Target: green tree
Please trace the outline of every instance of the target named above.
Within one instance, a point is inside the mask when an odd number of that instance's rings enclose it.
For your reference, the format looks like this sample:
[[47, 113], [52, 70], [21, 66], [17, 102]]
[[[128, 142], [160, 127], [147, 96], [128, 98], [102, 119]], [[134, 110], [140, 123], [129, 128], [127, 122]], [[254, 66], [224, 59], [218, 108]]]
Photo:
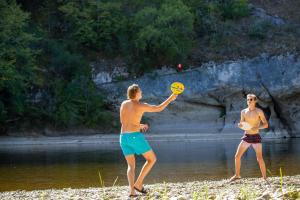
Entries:
[[62, 80], [57, 80], [52, 82], [51, 86], [54, 93], [52, 97], [52, 102], [48, 102], [47, 106], [51, 118], [56, 126], [62, 127], [62, 126], [66, 127], [82, 125], [89, 127], [110, 126], [112, 117], [104, 108], [105, 104], [101, 95], [96, 89], [93, 83], [88, 77], [84, 76], [80, 76], [75, 78], [70, 82], [67, 83]]
[[220, 16], [219, 9], [215, 1], [201, 0], [189, 0], [185, 2], [191, 9], [191, 10], [195, 17], [194, 24], [194, 28], [196, 33], [198, 37], [209, 36], [207, 35], [213, 34], [217, 31], [220, 21]]
[[35, 36], [27, 31], [28, 25], [29, 14], [21, 10], [20, 6], [17, 5], [15, 1], [0, 0], [0, 75], [0, 117], [2, 125], [6, 122], [22, 116], [26, 111], [28, 103], [26, 100], [31, 90], [33, 85], [39, 85], [39, 80], [35, 75], [38, 69], [34, 59], [39, 51], [33, 48], [37, 40]]
[[249, 16], [250, 12], [250, 11], [247, 0], [218, 0], [218, 6], [221, 14], [224, 19], [239, 19], [243, 17]]
[[47, 71], [46, 76], [50, 76], [51, 78], [44, 87], [45, 93], [47, 94], [39, 105], [39, 109], [40, 113], [57, 127], [66, 127], [79, 126], [83, 125], [89, 127], [96, 127], [110, 125], [112, 116], [105, 108], [106, 105], [104, 99], [95, 86], [91, 78], [91, 68], [86, 60], [81, 55], [73, 53], [67, 50], [67, 45], [51, 40], [45, 40], [43, 47], [46, 51], [44, 56], [52, 58], [46, 63], [47, 67]]
[[126, 17], [122, 14], [121, 9], [121, 2], [107, 2], [92, 0], [82, 2], [68, 2], [58, 8], [64, 15], [66, 21], [70, 25], [68, 31], [73, 41], [82, 45], [93, 49], [97, 51], [101, 51], [108, 55], [112, 53], [116, 54], [120, 52], [121, 41], [126, 42], [126, 34], [124, 33], [127, 24]]
[[184, 60], [187, 56], [192, 46], [193, 38], [193, 22], [194, 18], [189, 8], [180, 0], [174, 1], [165, 1], [158, 8], [154, 7], [146, 7], [137, 13], [134, 18], [134, 24], [136, 32], [134, 43], [136, 48], [135, 55], [143, 61], [147, 65], [154, 65], [175, 63]]

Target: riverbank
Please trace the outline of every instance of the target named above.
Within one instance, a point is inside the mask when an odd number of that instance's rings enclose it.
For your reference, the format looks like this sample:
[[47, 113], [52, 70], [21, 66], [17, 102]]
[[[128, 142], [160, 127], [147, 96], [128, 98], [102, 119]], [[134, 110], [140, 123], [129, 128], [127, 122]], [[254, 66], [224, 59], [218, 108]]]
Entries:
[[[255, 178], [243, 179], [231, 182], [227, 179], [216, 181], [200, 181], [180, 183], [162, 183], [150, 185], [146, 185], [146, 188], [150, 190], [149, 195], [139, 195], [137, 199], [176, 199], [180, 200], [191, 199], [266, 199], [300, 199], [300, 175], [294, 176], [276, 177], [268, 177], [268, 183], [260, 178]], [[128, 199], [128, 186], [116, 186], [112, 187], [104, 187], [96, 188], [76, 189], [68, 188], [56, 190], [57, 189], [26, 191], [20, 190], [0, 193], [0, 199], [4, 200], [13, 199], [56, 199], [60, 200], [71, 199], [77, 200], [82, 199]]]
[[[20, 137], [4, 136], [0, 137], [0, 147], [8, 147], [14, 145], [55, 145], [78, 144], [106, 144], [119, 143], [119, 134], [94, 134], [96, 135], [82, 136], [68, 136], [50, 137], [46, 136], [32, 137]], [[189, 133], [185, 134], [181, 133], [175, 134], [176, 133], [167, 134], [165, 133], [161, 134], [145, 133], [145, 137], [150, 141], [181, 141], [210, 140], [231, 140], [238, 139], [238, 140], [242, 137], [242, 133], [224, 134], [200, 133]], [[288, 138], [270, 137], [266, 135], [262, 134], [261, 133], [263, 140], [284, 139]]]

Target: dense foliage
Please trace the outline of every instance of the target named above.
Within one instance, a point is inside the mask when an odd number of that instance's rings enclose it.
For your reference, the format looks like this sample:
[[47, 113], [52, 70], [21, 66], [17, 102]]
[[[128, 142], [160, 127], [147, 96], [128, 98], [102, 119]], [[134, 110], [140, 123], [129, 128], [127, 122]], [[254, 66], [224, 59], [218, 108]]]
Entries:
[[91, 79], [90, 61], [95, 60], [96, 55], [101, 55], [105, 58], [121, 57], [129, 63], [133, 72], [138, 73], [167, 64], [172, 64], [186, 60], [195, 44], [194, 40], [217, 33], [216, 24], [229, 20], [237, 20], [250, 14], [247, 0], [189, 0], [185, 1], [179, 0], [97, 0], [75, 1], [62, 0], [58, 1], [47, 0], [31, 1], [0, 0], [0, 119], [1, 127], [5, 128], [28, 121], [30, 126], [42, 125], [46, 123], [56, 127], [65, 127], [81, 125], [91, 127], [110, 125], [111, 119], [105, 100], [99, 91], [95, 87]]

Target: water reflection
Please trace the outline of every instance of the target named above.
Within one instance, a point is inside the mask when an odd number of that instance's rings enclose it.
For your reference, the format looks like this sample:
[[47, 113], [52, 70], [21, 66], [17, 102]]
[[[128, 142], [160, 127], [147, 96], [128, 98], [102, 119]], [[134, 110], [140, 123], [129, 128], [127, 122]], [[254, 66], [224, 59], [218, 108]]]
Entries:
[[[35, 189], [56, 188], [70, 187], [74, 188], [83, 187], [95, 187], [99, 186], [99, 181], [98, 172], [101, 171], [105, 184], [109, 186], [113, 183], [116, 177], [118, 177], [118, 184], [123, 185], [127, 184], [126, 173], [126, 164], [118, 143], [113, 144], [97, 145], [86, 144], [84, 145], [32, 146], [0, 147], [0, 190], [3, 191], [21, 189], [31, 190]], [[201, 140], [196, 141], [156, 142], [150, 141], [151, 144], [158, 157], [158, 161], [153, 170], [147, 178], [147, 183], [153, 183], [167, 181], [171, 182], [226, 178], [230, 177], [234, 171], [234, 156], [239, 140], [211, 140], [207, 141]], [[263, 152], [267, 168], [271, 171], [272, 175], [279, 175], [279, 167], [282, 167], [285, 175], [289, 175], [300, 174], [300, 139], [286, 139], [284, 140], [277, 140], [265, 141], [263, 145]], [[247, 177], [259, 177], [260, 173], [254, 151], [251, 147], [245, 154], [242, 161], [242, 176]], [[138, 158], [137, 170], [139, 170], [144, 162], [143, 158]]]

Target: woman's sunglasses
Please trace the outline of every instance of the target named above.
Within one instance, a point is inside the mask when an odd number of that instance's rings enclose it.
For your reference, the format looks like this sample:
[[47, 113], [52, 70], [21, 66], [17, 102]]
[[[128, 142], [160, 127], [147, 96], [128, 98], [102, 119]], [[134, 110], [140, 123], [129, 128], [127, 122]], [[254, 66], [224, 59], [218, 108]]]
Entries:
[[255, 101], [255, 99], [254, 99], [250, 98], [252, 99], [247, 99], [247, 101]]

